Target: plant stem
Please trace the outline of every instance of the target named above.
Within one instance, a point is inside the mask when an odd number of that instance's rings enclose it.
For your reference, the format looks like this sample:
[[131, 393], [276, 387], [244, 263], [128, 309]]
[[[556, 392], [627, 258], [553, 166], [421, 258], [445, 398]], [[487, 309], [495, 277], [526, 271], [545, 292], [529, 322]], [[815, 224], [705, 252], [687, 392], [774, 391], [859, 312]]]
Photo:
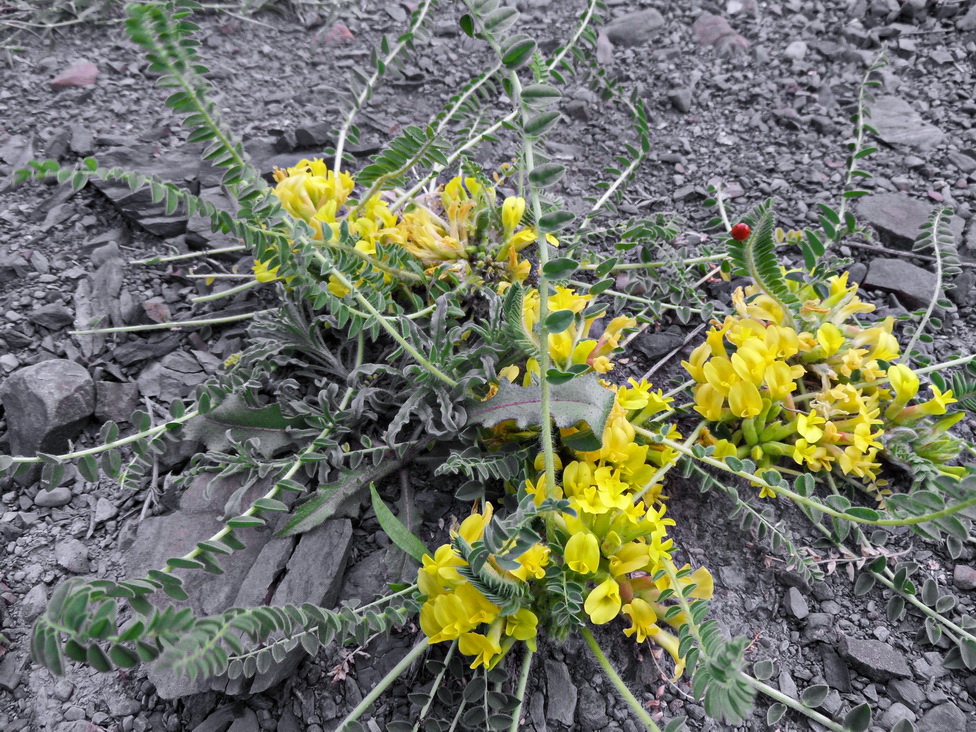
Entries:
[[[778, 494], [782, 494], [798, 503], [831, 516], [858, 524], [877, 526], [904, 526], [920, 524], [949, 516], [976, 505], [976, 497], [939, 511], [903, 519], [866, 519], [832, 509], [824, 504], [801, 495], [781, 485], [772, 485], [759, 476], [753, 474], [735, 470], [722, 461], [708, 456], [697, 457], [692, 451], [681, 444], [663, 437], [660, 444], [664, 444], [689, 457], [716, 468], [736, 475], [746, 480], [768, 488]], [[651, 438], [660, 437], [640, 427], [634, 427], [637, 432]]]
[[424, 706], [419, 713], [417, 721], [413, 728], [413, 732], [418, 732], [421, 724], [428, 714], [434, 700], [435, 695], [447, 670], [449, 663], [459, 642], [455, 639], [452, 643], [443, 662], [443, 666], [433, 682], [428, 699]]
[[373, 703], [426, 649], [429, 644], [426, 636], [382, 679], [342, 721], [337, 728], [337, 732], [347, 732], [349, 724], [357, 720]]
[[918, 340], [928, 323], [933, 313], [938, 300], [943, 290], [943, 266], [940, 247], [938, 240], [938, 228], [947, 214], [949, 210], [945, 208], [939, 208], [931, 222], [931, 231], [933, 249], [936, 260], [936, 281], [933, 293], [926, 310], [914, 331], [911, 339], [902, 353], [902, 359], [909, 359]]
[[755, 689], [775, 700], [801, 713], [834, 732], [845, 732], [845, 728], [827, 717], [807, 707], [776, 689], [743, 672], [739, 672], [740, 678]]
[[[656, 301], [622, 292], [614, 290], [608, 289], [603, 291], [605, 294], [623, 299], [634, 301], [653, 307], [676, 310], [686, 306], [678, 305]], [[579, 287], [588, 288], [593, 284], [575, 280], [568, 280], [569, 284]], [[700, 314], [702, 309], [687, 307], [688, 312]]]
[[[107, 444], [83, 450], [63, 454], [55, 457], [57, 461], [71, 460], [101, 453], [157, 434], [174, 425], [182, 424], [199, 415], [199, 411], [192, 410], [177, 418], [172, 418], [164, 423]], [[12, 464], [37, 464], [42, 462], [41, 457], [9, 456], [0, 456], [10, 460]]]
[[518, 732], [519, 724], [529, 674], [534, 652], [526, 646], [522, 663], [515, 695], [518, 701], [517, 705], [512, 712], [512, 722], [510, 728], [510, 732]]
[[[686, 259], [680, 259], [672, 261], [660, 261], [645, 263], [623, 263], [615, 266], [609, 271], [614, 272], [641, 269], [652, 269], [661, 268], [669, 266], [682, 266], [719, 261], [727, 258], [727, 254], [722, 253]], [[584, 264], [579, 268], [585, 270], [594, 270], [598, 268], [599, 264]]]
[[646, 729], [652, 732], [661, 732], [659, 728], [645, 709], [636, 698], [617, 673], [596, 641], [589, 628], [585, 626], [580, 631], [587, 645], [604, 672], [613, 684], [623, 699], [631, 708], [635, 715], [644, 725]]
[[238, 294], [257, 287], [263, 283], [255, 279], [253, 279], [245, 283], [225, 290], [202, 296], [191, 298], [189, 302], [198, 303], [209, 302]]
[[140, 260], [134, 260], [129, 263], [132, 265], [148, 265], [178, 261], [209, 256], [209, 255], [242, 251], [248, 247], [241, 245], [235, 245], [226, 247], [163, 257], [152, 257]]
[[172, 328], [205, 326], [247, 320], [256, 316], [273, 312], [274, 308], [235, 315], [186, 321], [175, 321], [163, 323], [88, 330], [78, 331], [70, 331], [70, 335], [82, 335], [133, 332], [168, 329]]
[[[334, 267], [330, 269], [329, 274], [336, 277], [340, 284], [350, 291], [364, 309], [372, 315], [383, 329], [416, 361], [434, 376], [449, 386], [453, 387], [457, 386], [457, 382], [439, 369], [410, 344], [367, 299], [352, 282], [347, 279], [343, 273]], [[322, 255], [316, 251], [316, 255], [324, 264], [328, 264]]]

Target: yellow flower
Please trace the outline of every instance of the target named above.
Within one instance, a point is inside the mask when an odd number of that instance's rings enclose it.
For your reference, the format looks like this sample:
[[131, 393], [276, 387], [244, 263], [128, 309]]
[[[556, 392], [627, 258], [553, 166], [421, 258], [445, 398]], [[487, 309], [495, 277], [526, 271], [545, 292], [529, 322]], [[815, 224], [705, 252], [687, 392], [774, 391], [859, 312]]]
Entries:
[[733, 385], [740, 381], [740, 377], [733, 366], [732, 362], [727, 358], [719, 357], [713, 357], [702, 369], [706, 382], [724, 396], [728, 396]]
[[708, 358], [712, 355], [712, 348], [708, 342], [701, 344], [694, 349], [689, 357], [689, 361], [682, 361], [681, 365], [697, 383], [702, 383], [706, 380], [703, 371], [703, 367]]
[[540, 579], [545, 575], [545, 567], [549, 561], [550, 551], [549, 547], [537, 542], [515, 560], [521, 565], [518, 569], [511, 571], [512, 575], [523, 581], [527, 581], [531, 578]]
[[784, 399], [798, 387], [792, 379], [793, 375], [791, 367], [784, 361], [776, 361], [765, 368], [764, 376], [764, 380], [769, 391], [772, 399], [777, 400]]
[[526, 608], [522, 608], [513, 614], [506, 617], [505, 634], [526, 643], [530, 650], [535, 651], [536, 647], [535, 639], [537, 634], [538, 618], [532, 611]]
[[593, 623], [599, 625], [608, 623], [618, 615], [622, 604], [619, 586], [613, 578], [608, 578], [589, 593], [584, 603], [584, 608]]
[[761, 396], [755, 384], [747, 381], [741, 381], [732, 387], [729, 394], [729, 405], [733, 415], [744, 418], [756, 417], [763, 409]]
[[610, 572], [616, 578], [647, 567], [649, 557], [647, 545], [639, 542], [631, 542], [619, 548], [610, 558]]
[[507, 233], [506, 236], [510, 236], [511, 234], [520, 223], [526, 208], [526, 203], [524, 198], [520, 197], [508, 197], [503, 201], [501, 217], [504, 229]]
[[600, 558], [599, 543], [596, 536], [587, 531], [578, 531], [568, 540], [565, 547], [564, 554], [567, 566], [573, 571], [582, 575], [590, 575], [599, 568]]
[[818, 426], [825, 424], [824, 418], [817, 414], [816, 410], [812, 410], [809, 415], [803, 414], [799, 415], [797, 422], [797, 431], [810, 444], [819, 442], [825, 432]]
[[462, 522], [457, 532], [468, 544], [472, 544], [481, 538], [487, 525], [492, 518], [493, 508], [490, 503], [486, 503], [483, 514], [473, 513]]
[[832, 323], [825, 323], [817, 330], [817, 341], [823, 349], [826, 357], [830, 357], [839, 351], [845, 340], [843, 335], [838, 327]]
[[636, 596], [631, 602], [622, 607], [622, 612], [630, 618], [632, 624], [630, 628], [624, 630], [625, 635], [632, 636], [636, 634], [638, 643], [642, 643], [647, 637], [656, 635], [660, 630], [656, 625], [657, 617], [652, 606], [646, 601]]
[[464, 602], [457, 594], [442, 594], [430, 599], [421, 607], [420, 618], [421, 628], [428, 637], [430, 643], [436, 643], [444, 641], [457, 639], [460, 635], [476, 627], [478, 623], [471, 620]]
[[258, 282], [265, 283], [275, 281], [279, 279], [277, 274], [280, 267], [277, 267], [271, 269], [263, 262], [259, 260], [255, 260], [252, 268], [255, 278]]
[[695, 403], [695, 411], [699, 412], [706, 420], [713, 421], [718, 421], [722, 418], [724, 411], [725, 398], [720, 391], [708, 383], [698, 384], [694, 391]]
[[905, 404], [917, 395], [920, 384], [919, 378], [912, 369], [903, 364], [893, 364], [888, 368], [887, 375], [890, 383], [895, 391], [897, 401], [902, 404]]
[[491, 627], [487, 636], [481, 634], [468, 632], [460, 636], [459, 643], [459, 649], [465, 656], [473, 656], [474, 660], [469, 667], [473, 669], [483, 666], [487, 669], [492, 667], [495, 660], [501, 653], [500, 641], [501, 629], [501, 623]]
[[731, 356], [731, 364], [735, 372], [741, 379], [757, 386], [762, 384], [766, 365], [766, 357], [754, 343], [750, 343], [739, 348], [737, 352]]
[[423, 595], [429, 598], [444, 593], [444, 586], [453, 587], [464, 581], [456, 568], [465, 564], [463, 560], [459, 558], [448, 543], [439, 547], [432, 558], [428, 553], [422, 559], [422, 566], [418, 571], [418, 586]]

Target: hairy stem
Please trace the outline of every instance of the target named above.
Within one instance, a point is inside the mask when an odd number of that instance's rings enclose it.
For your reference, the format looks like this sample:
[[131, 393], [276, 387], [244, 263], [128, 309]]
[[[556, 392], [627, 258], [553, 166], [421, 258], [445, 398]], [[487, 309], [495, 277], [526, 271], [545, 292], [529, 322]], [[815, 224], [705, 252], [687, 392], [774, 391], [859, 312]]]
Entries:
[[519, 728], [519, 723], [531, 665], [534, 654], [532, 650], [526, 647], [525, 654], [523, 658], [515, 694], [517, 700], [517, 705], [512, 711], [512, 720], [510, 728], [510, 732], [517, 732]]
[[395, 680], [410, 667], [415, 660], [426, 650], [429, 644], [427, 638], [424, 638], [382, 679], [342, 721], [336, 728], [337, 732], [347, 732], [351, 723], [356, 721]]
[[647, 730], [654, 732], [661, 732], [659, 728], [645, 709], [633, 694], [617, 673], [598, 644], [592, 633], [588, 627], [583, 626], [580, 632], [594, 657], [604, 672], [618, 692]]

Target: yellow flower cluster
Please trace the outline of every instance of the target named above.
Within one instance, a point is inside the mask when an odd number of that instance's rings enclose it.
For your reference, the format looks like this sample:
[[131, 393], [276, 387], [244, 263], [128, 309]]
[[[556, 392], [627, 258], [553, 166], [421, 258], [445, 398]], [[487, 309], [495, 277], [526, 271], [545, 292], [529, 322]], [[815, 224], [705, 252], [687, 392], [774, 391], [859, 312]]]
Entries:
[[736, 290], [732, 299], [736, 313], [712, 329], [683, 365], [695, 382], [695, 410], [715, 425], [704, 441], [715, 446], [715, 457], [752, 458], [760, 468], [769, 467], [785, 456], [814, 472], [836, 469], [877, 485], [878, 457], [883, 448], [881, 437], [892, 426], [909, 424], [926, 416], [944, 414], [953, 397], [932, 385], [932, 399], [922, 404], [907, 406], [918, 393], [919, 379], [908, 366], [889, 363], [901, 355], [890, 318], [866, 328], [851, 321], [856, 314], [873, 312], [874, 306], [857, 298], [857, 285], [848, 286], [846, 274], [829, 279], [827, 297], [820, 297], [811, 286], [790, 282], [801, 304], [795, 317], [754, 286]]
[[[499, 283], [501, 290], [509, 283], [524, 281], [531, 266], [517, 254], [538, 237], [535, 229], [520, 226], [525, 210], [525, 200], [519, 197], [507, 197], [499, 208], [496, 203], [496, 190], [473, 177], [454, 177], [434, 195], [417, 197], [403, 214], [392, 212], [383, 192], [375, 194], [365, 201], [350, 199], [356, 184], [348, 173], [331, 171], [321, 159], [303, 160], [286, 170], [275, 168], [275, 194], [287, 212], [311, 226], [316, 240], [336, 240], [344, 226], [355, 241], [354, 248], [368, 257], [377, 257], [377, 245], [398, 245], [417, 258], [430, 273], [453, 273], [464, 281], [472, 277]], [[259, 260], [254, 267], [255, 278], [262, 282], [278, 280], [278, 267], [271, 269]], [[349, 291], [333, 277], [328, 287], [336, 296], [343, 297]], [[551, 235], [546, 235], [551, 244], [559, 245]]]
[[[673, 655], [677, 676], [683, 672], [676, 636], [659, 626], [660, 621], [677, 629], [685, 620], [682, 615], [665, 618], [669, 608], [661, 599], [662, 592], [674, 588], [661, 570], [675, 548], [666, 531], [675, 521], [665, 517], [666, 508], [660, 499], [659, 469], [672, 465], [678, 454], [662, 444], [639, 444], [634, 425], [669, 410], [671, 400], [646, 382], [629, 379], [629, 385], [617, 388], [613, 406], [603, 431], [600, 449], [586, 452], [566, 449], [564, 455], [573, 459], [564, 466], [559, 460], [560, 484], [548, 486], [541, 459], [534, 461], [534, 476], [523, 486], [538, 507], [547, 499], [567, 499], [572, 511], [560, 512], [547, 522], [547, 542], [535, 544], [518, 558], [519, 569], [506, 572], [490, 562], [491, 570], [508, 581], [530, 582], [544, 578], [548, 564], [555, 561], [570, 580], [586, 587], [584, 609], [593, 624], [606, 624], [623, 613], [631, 623], [625, 634], [636, 635], [639, 643], [649, 638]], [[431, 643], [458, 638], [461, 652], [474, 658], [472, 666], [496, 664], [516, 639], [532, 643], [544, 609], [523, 607], [507, 617], [456, 572], [462, 561], [448, 543], [424, 559], [417, 582], [427, 599], [421, 612], [421, 624]], [[469, 544], [478, 541], [491, 514], [490, 504], [483, 515], [473, 514], [462, 523], [457, 533]], [[714, 587], [707, 569], [699, 569], [681, 581], [682, 585], [695, 584], [691, 597], [710, 598]], [[579, 430], [572, 428], [561, 430], [561, 438], [568, 439]], [[483, 624], [488, 625], [485, 633], [474, 632]]]

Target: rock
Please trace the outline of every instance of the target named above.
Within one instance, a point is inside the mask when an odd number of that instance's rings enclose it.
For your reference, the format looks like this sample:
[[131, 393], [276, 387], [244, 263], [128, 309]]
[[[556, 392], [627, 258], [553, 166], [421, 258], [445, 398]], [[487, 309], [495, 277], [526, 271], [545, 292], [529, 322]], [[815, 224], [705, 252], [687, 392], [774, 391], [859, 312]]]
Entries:
[[24, 622], [30, 623], [44, 612], [48, 599], [45, 587], [43, 583], [38, 583], [29, 591], [23, 597], [19, 603], [21, 613], [21, 617]]
[[75, 574], [87, 574], [90, 570], [88, 548], [78, 540], [73, 538], [68, 538], [55, 543], [55, 558], [59, 566]]
[[[899, 249], [910, 250], [920, 231], [920, 227], [926, 222], [932, 210], [929, 204], [909, 196], [898, 193], [882, 193], [863, 197], [858, 200], [858, 212], [861, 218], [874, 227], [885, 245]], [[950, 227], [958, 244], [962, 239], [963, 219], [953, 216], [950, 220]]]
[[47, 490], [40, 490], [34, 498], [34, 504], [39, 507], [51, 508], [64, 506], [71, 502], [73, 496], [72, 492], [68, 487], [60, 486]]
[[903, 654], [882, 642], [874, 640], [863, 640], [841, 635], [839, 647], [840, 655], [857, 671], [873, 681], [883, 682], [896, 678], [907, 678], [911, 677], [911, 671]]
[[94, 151], [94, 140], [91, 131], [87, 128], [79, 124], [71, 124], [69, 128], [70, 132], [69, 149], [75, 154], [82, 157], [90, 156]]
[[[270, 604], [274, 606], [311, 604], [331, 608], [336, 602], [345, 568], [352, 538], [352, 524], [347, 518], [327, 521], [315, 529], [302, 535], [287, 564], [285, 576], [278, 585]], [[250, 689], [250, 694], [257, 694], [276, 685], [292, 674], [300, 661], [306, 654], [300, 646], [288, 654], [283, 660], [255, 678]]]
[[671, 329], [657, 333], [645, 331], [636, 337], [632, 343], [633, 347], [649, 358], [657, 358], [665, 355], [673, 350], [682, 346], [686, 336], [677, 330], [672, 331]]
[[533, 693], [529, 703], [529, 715], [536, 732], [548, 732], [544, 710], [545, 698], [542, 691], [538, 690]]
[[260, 732], [260, 728], [257, 717], [254, 711], [244, 706], [241, 716], [235, 719], [226, 732]]
[[118, 509], [112, 501], [104, 497], [99, 497], [96, 504], [95, 511], [95, 519], [96, 523], [101, 523], [115, 518], [118, 514]]
[[95, 385], [96, 393], [95, 418], [101, 421], [113, 421], [117, 423], [126, 423], [139, 405], [139, 392], [138, 385], [133, 382], [121, 382], [97, 381]]
[[225, 732], [234, 721], [238, 715], [238, 705], [234, 704], [226, 704], [213, 712], [201, 723], [193, 728], [192, 732]]
[[789, 672], [784, 668], [780, 673], [778, 679], [778, 688], [782, 693], [795, 700], [799, 700], [799, 693], [795, 681]]
[[821, 653], [824, 669], [824, 677], [827, 684], [841, 693], [850, 693], [851, 689], [850, 671], [847, 666], [834, 650], [826, 644], [821, 647]]
[[585, 684], [579, 692], [579, 723], [582, 730], [601, 731], [606, 729], [610, 722], [607, 712], [606, 698], [590, 684]]
[[914, 722], [918, 718], [913, 711], [900, 702], [896, 702], [890, 706], [881, 719], [881, 726], [889, 730], [905, 718], [910, 722]]
[[855, 262], [849, 267], [848, 271], [849, 275], [848, 280], [849, 284], [856, 284], [860, 285], [863, 281], [867, 273], [867, 266], [860, 262]]
[[59, 303], [52, 303], [35, 309], [27, 315], [28, 320], [51, 330], [58, 330], [65, 327], [73, 322], [73, 315], [65, 306]]
[[728, 55], [746, 51], [750, 46], [749, 41], [735, 31], [723, 17], [706, 12], [698, 17], [693, 26], [693, 30], [701, 45], [714, 47], [716, 51], [723, 55]]
[[784, 51], [784, 56], [789, 59], [794, 60], [802, 60], [805, 56], [808, 50], [807, 44], [805, 42], [797, 40], [790, 43]]
[[947, 154], [950, 162], [963, 173], [968, 174], [976, 172], [976, 159], [969, 154], [953, 151]]
[[665, 20], [657, 10], [650, 8], [621, 16], [612, 20], [602, 29], [608, 39], [616, 46], [631, 47], [642, 45], [648, 42], [665, 24]]
[[877, 131], [879, 138], [890, 145], [900, 145], [923, 151], [931, 150], [943, 142], [946, 136], [939, 128], [926, 123], [923, 119], [908, 102], [898, 97], [888, 95], [878, 96], [871, 110], [871, 123]]
[[0, 688], [13, 692], [19, 685], [22, 672], [27, 660], [27, 655], [11, 651], [5, 654], [0, 661]]
[[947, 701], [926, 712], [919, 721], [918, 726], [919, 732], [948, 732], [952, 730], [965, 730], [967, 725], [967, 717], [954, 703]]
[[926, 698], [924, 691], [913, 681], [906, 679], [894, 679], [888, 683], [887, 688], [888, 695], [892, 698], [903, 703], [908, 707], [914, 709], [918, 709], [920, 705]]
[[[200, 247], [221, 248], [241, 243], [238, 239], [229, 234], [213, 231], [210, 217], [198, 212], [188, 218], [186, 225], [186, 243], [192, 247]], [[221, 210], [231, 213], [236, 213], [237, 205], [227, 196], [222, 187], [203, 188], [199, 194], [200, 198]]]
[[958, 564], [954, 566], [953, 575], [953, 580], [955, 585], [958, 589], [970, 591], [976, 589], [976, 569], [966, 565]]
[[693, 98], [692, 89], [685, 87], [673, 90], [668, 97], [673, 107], [678, 111], [682, 113], [687, 113], [691, 110]]
[[170, 403], [176, 399], [186, 397], [191, 394], [195, 386], [206, 381], [209, 375], [193, 354], [183, 351], [174, 351], [159, 361], [155, 361], [140, 373], [137, 379], [140, 392], [145, 396], [157, 398], [166, 403]]
[[276, 732], [301, 732], [302, 728], [300, 721], [288, 707], [285, 707], [278, 720], [277, 725]]
[[64, 88], [72, 86], [79, 87], [89, 86], [95, 83], [100, 70], [95, 64], [84, 61], [78, 61], [62, 72], [50, 82], [51, 86], [55, 88]]
[[572, 683], [568, 669], [564, 662], [548, 659], [545, 663], [547, 698], [547, 716], [549, 720], [558, 722], [570, 729], [575, 729], [575, 718], [578, 694], [577, 689]]
[[968, 306], [973, 298], [973, 289], [976, 284], [976, 273], [971, 269], [966, 269], [952, 280], [953, 288], [946, 291], [950, 300], [959, 307], [964, 307]]
[[73, 361], [53, 359], [20, 369], [5, 380], [0, 390], [0, 395], [7, 417], [10, 448], [13, 455], [32, 456], [39, 452], [55, 454], [66, 451], [69, 440], [75, 438], [94, 411], [94, 384], [86, 369]]
[[864, 284], [865, 288], [871, 288], [893, 293], [909, 308], [921, 308], [927, 305], [935, 292], [937, 280], [934, 274], [903, 259], [879, 258], [872, 261]]
[[973, 5], [963, 17], [959, 18], [956, 22], [956, 27], [962, 31], [971, 31], [976, 30], [976, 5]]
[[787, 611], [794, 617], [799, 620], [805, 619], [809, 614], [809, 609], [807, 601], [797, 588], [791, 587], [787, 593], [785, 604]]

